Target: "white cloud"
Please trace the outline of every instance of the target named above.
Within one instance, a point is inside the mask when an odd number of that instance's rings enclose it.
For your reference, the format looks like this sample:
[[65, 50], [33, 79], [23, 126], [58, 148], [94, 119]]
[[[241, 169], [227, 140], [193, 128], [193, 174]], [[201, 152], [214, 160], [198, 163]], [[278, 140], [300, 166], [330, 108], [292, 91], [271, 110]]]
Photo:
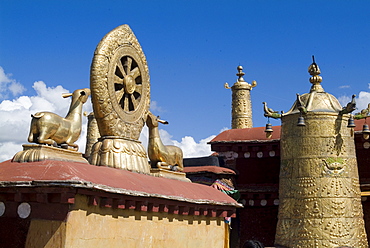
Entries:
[[370, 92], [361, 91], [356, 99], [356, 105], [359, 111], [363, 109], [367, 108], [367, 107], [370, 102]]
[[184, 158], [197, 157], [208, 156], [212, 154], [211, 147], [207, 142], [211, 141], [215, 136], [216, 135], [212, 135], [204, 139], [202, 139], [198, 142], [199, 143], [195, 142], [194, 138], [190, 136], [186, 136], [182, 138], [181, 142], [175, 142], [174, 146], [175, 145], [178, 146], [183, 150], [184, 154]]
[[153, 112], [164, 112], [163, 108], [159, 106], [157, 102], [155, 101], [151, 101], [150, 104], [150, 110]]
[[341, 106], [346, 106], [347, 103], [351, 101], [351, 97], [349, 96], [343, 95], [345, 96], [342, 96], [338, 97], [338, 101], [340, 102]]
[[39, 111], [42, 109], [42, 111], [47, 111], [54, 112], [60, 115], [65, 115], [68, 111], [70, 102], [70, 98], [63, 98], [61, 94], [70, 92], [59, 85], [55, 87], [47, 87], [45, 83], [41, 81], [36, 81], [32, 87], [36, 92], [37, 96], [33, 97], [34, 106], [33, 104], [32, 109]]
[[146, 150], [147, 150], [148, 140], [149, 137], [148, 132], [148, 128], [145, 124], [141, 132], [139, 139], [140, 143], [141, 141], [142, 143]]
[[350, 85], [343, 85], [338, 87], [341, 89], [345, 89], [350, 88]]
[[11, 159], [15, 154], [17, 152], [22, 150], [22, 148], [21, 144], [12, 142], [0, 142], [0, 162]]
[[[367, 107], [370, 102], [370, 92], [362, 91], [361, 91], [356, 98], [356, 107], [357, 109], [353, 112], [355, 113], [359, 112], [363, 109], [367, 108]], [[342, 96], [338, 98], [339, 101], [342, 106], [346, 106], [348, 102], [350, 102], [352, 98], [350, 97], [352, 96]]]
[[[197, 143], [192, 136], [187, 136], [183, 137], [180, 142], [172, 139], [173, 136], [163, 129], [159, 129], [159, 133], [163, 144], [166, 145], [174, 145], [179, 147], [182, 149], [184, 158], [197, 157], [208, 156], [212, 154], [211, 146], [206, 143], [213, 139], [216, 135], [212, 135], [204, 139], [202, 139]], [[145, 125], [139, 139], [142, 143], [147, 150], [148, 140], [148, 129]]]
[[15, 80], [10, 77], [13, 75], [9, 74], [6, 74], [3, 68], [1, 66], [0, 68], [0, 99], [5, 99], [9, 97], [9, 92], [14, 97], [21, 94], [26, 90], [24, 86]]

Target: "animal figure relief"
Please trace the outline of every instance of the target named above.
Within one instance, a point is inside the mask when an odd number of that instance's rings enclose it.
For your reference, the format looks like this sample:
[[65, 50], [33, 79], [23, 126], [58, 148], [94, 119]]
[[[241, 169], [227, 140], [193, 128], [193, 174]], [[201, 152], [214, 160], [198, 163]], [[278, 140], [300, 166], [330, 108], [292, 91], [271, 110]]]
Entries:
[[344, 108], [338, 113], [341, 114], [347, 114], [353, 112], [356, 108], [356, 101], [355, 99], [356, 95], [352, 95], [352, 99], [351, 102], [347, 103], [346, 107], [342, 107]]
[[262, 102], [264, 106], [264, 116], [267, 117], [271, 117], [275, 119], [281, 118], [281, 114], [278, 114], [278, 111], [274, 111], [273, 109], [267, 107], [267, 103], [266, 102]]
[[78, 145], [75, 143], [80, 136], [82, 125], [82, 106], [87, 100], [90, 94], [90, 89], [85, 88], [83, 89], [76, 90], [72, 93], [67, 93], [62, 95], [64, 98], [72, 96], [71, 104], [68, 112], [65, 118], [62, 117], [54, 113], [48, 112], [39, 112], [31, 116], [32, 118], [28, 140], [31, 143], [45, 144], [55, 146], [60, 146], [64, 148], [72, 147], [74, 150], [78, 150]]
[[156, 116], [149, 112], [146, 122], [147, 127], [148, 125], [149, 133], [148, 154], [152, 168], [156, 167], [161, 169], [165, 169], [177, 171], [183, 171], [183, 154], [181, 149], [177, 146], [165, 145], [162, 142], [159, 133], [158, 127], [158, 123], [167, 124], [169, 122], [161, 120]]

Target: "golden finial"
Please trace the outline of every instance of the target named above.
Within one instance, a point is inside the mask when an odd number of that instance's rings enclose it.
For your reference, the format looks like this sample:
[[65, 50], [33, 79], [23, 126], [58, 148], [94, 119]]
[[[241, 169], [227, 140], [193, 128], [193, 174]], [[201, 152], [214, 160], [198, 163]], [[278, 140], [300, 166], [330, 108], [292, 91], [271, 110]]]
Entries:
[[236, 75], [239, 77], [238, 80], [240, 82], [245, 82], [244, 78], [242, 77], [246, 74], [242, 71], [243, 69], [243, 68], [240, 64], [237, 68], [238, 72]]
[[313, 63], [309, 66], [308, 71], [311, 76], [309, 80], [313, 85], [311, 88], [311, 92], [313, 91], [320, 92], [324, 92], [324, 90], [321, 85], [322, 79], [322, 77], [318, 75], [322, 73], [321, 72], [318, 65], [315, 63], [315, 59], [312, 55]]

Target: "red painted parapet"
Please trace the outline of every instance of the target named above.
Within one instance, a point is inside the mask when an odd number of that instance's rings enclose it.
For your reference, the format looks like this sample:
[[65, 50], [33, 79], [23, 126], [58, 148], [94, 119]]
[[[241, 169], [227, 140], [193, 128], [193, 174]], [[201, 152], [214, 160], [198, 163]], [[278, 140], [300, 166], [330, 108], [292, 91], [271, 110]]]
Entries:
[[[223, 221], [225, 217], [234, 217], [236, 208], [241, 205], [225, 194], [211, 187], [172, 179], [156, 177], [108, 167], [96, 166], [82, 163], [45, 160], [40, 162], [19, 163], [7, 161], [0, 164], [0, 225], [9, 227], [0, 230], [0, 238], [6, 247], [11, 247], [15, 245], [19, 247], [42, 247], [46, 244], [61, 245], [57, 242], [63, 242], [67, 247], [88, 246], [91, 240], [89, 235], [93, 235], [97, 246], [103, 245], [104, 240], [110, 240], [109, 247], [117, 247], [124, 242], [130, 242], [131, 247], [154, 245], [160, 247], [169, 247], [175, 240], [163, 240], [156, 230], [164, 228], [174, 237], [179, 236], [178, 229], [187, 232], [184, 237], [191, 236], [192, 230], [197, 227], [197, 232], [204, 234], [197, 236], [198, 241], [207, 244], [215, 238], [206, 235], [211, 227], [213, 235], [218, 235], [218, 239], [226, 238], [225, 228], [229, 228]], [[126, 240], [124, 232], [141, 231], [146, 232], [147, 239], [142, 239], [139, 234]], [[122, 233], [117, 233], [117, 238], [107, 238], [111, 232], [117, 231], [117, 225]], [[196, 244], [194, 239], [188, 239], [188, 247], [192, 247]], [[166, 220], [171, 220], [176, 222], [167, 227]], [[103, 229], [99, 234], [95, 234], [95, 230]]]

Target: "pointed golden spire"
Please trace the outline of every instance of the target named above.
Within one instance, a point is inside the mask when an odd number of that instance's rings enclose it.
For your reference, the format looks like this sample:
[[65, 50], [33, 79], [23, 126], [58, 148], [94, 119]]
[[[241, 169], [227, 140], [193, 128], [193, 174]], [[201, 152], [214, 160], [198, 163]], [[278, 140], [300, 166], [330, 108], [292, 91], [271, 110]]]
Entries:
[[245, 82], [244, 78], [242, 77], [246, 74], [242, 71], [243, 69], [243, 68], [240, 64], [237, 68], [238, 72], [236, 75], [239, 77], [238, 80], [240, 82]]
[[321, 72], [318, 65], [315, 63], [315, 59], [312, 55], [313, 63], [309, 66], [308, 71], [311, 76], [309, 80], [313, 84], [311, 88], [310, 92], [316, 91], [317, 92], [324, 92], [324, 90], [322, 86], [321, 87], [322, 77], [318, 75], [322, 73]]

